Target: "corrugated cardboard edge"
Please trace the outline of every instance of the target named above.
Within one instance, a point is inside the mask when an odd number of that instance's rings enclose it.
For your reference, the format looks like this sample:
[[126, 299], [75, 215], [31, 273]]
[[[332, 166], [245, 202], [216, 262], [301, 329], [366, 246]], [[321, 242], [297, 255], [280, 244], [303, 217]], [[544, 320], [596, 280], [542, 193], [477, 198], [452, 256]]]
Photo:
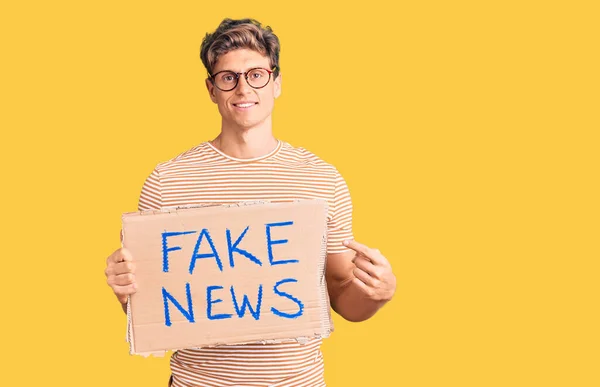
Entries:
[[324, 234], [322, 240], [320, 263], [318, 274], [321, 277], [317, 279], [319, 284], [322, 285], [320, 294], [321, 298], [320, 302], [321, 306], [321, 319], [322, 325], [321, 338], [328, 338], [334, 329], [331, 314], [330, 302], [326, 280], [327, 247], [328, 241], [327, 214], [328, 216], [328, 204], [325, 200], [325, 205], [324, 209], [325, 213], [325, 217]]
[[[325, 272], [327, 256], [328, 231], [327, 226], [328, 202], [323, 199], [298, 199], [291, 202], [299, 202], [307, 200], [314, 200], [324, 203], [325, 220], [325, 224], [319, 260], [318, 276], [317, 280], [319, 284], [324, 284], [319, 295], [319, 302], [321, 310], [321, 332], [313, 337], [319, 339], [328, 338], [333, 330], [333, 321], [331, 317], [330, 302], [327, 288]], [[224, 204], [220, 203], [212, 203], [196, 205], [184, 206], [164, 207], [158, 210], [154, 209], [125, 213], [122, 216], [122, 224], [126, 215], [136, 213], [142, 215], [161, 213], [169, 213], [176, 212], [180, 209], [187, 209], [211, 207], [237, 207], [241, 206], [272, 203], [272, 201], [262, 200], [257, 201], [244, 201]], [[133, 325], [131, 312], [130, 297], [128, 297], [127, 304], [127, 329], [126, 340], [129, 345], [129, 355], [164, 357], [167, 351], [146, 352], [142, 353], [136, 352], [135, 348], [135, 344], [132, 332]], [[270, 344], [292, 342], [304, 344], [311, 338], [307, 337], [299, 337], [291, 339], [286, 339], [253, 341], [236, 343], [236, 345], [251, 344], [259, 343], [264, 344]], [[120, 243], [123, 248], [125, 238], [124, 231], [124, 227], [122, 227], [123, 233], [123, 241]], [[215, 347], [223, 344], [215, 344], [202, 348]]]
[[[126, 309], [127, 321], [126, 341], [129, 345], [130, 349], [129, 350], [130, 356], [134, 351], [134, 347], [132, 331], [131, 305], [130, 304], [130, 296], [128, 296], [127, 299]], [[125, 228], [123, 222], [123, 217], [122, 217], [121, 240], [121, 248], [125, 247], [124, 246], [125, 234]]]
[[[130, 296], [128, 296], [126, 305], [127, 323], [126, 341], [129, 345], [129, 355], [140, 355], [144, 357], [152, 356], [159, 357], [164, 357], [167, 351], [160, 351], [144, 353], [137, 353], [135, 350], [135, 346], [134, 337], [132, 333], [133, 326], [131, 310], [131, 302]], [[121, 247], [124, 247], [124, 242], [125, 238], [124, 231], [124, 226], [122, 229], [123, 235]], [[159, 212], [164, 212], [163, 210]]]

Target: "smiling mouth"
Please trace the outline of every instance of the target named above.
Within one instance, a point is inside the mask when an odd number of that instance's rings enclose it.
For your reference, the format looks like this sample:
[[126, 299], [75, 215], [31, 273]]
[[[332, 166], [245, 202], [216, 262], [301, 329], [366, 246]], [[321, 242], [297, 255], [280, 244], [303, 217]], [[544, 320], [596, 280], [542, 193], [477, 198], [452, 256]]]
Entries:
[[247, 103], [242, 103], [232, 104], [236, 107], [241, 108], [248, 108], [253, 106], [257, 104], [256, 102], [249, 102]]

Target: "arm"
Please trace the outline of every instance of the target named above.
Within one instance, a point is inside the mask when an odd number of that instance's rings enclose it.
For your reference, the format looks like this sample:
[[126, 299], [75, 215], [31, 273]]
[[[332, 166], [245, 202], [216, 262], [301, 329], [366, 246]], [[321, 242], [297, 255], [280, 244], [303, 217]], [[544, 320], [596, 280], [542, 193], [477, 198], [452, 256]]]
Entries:
[[326, 268], [326, 278], [332, 309], [348, 321], [357, 322], [366, 320], [371, 317], [394, 296], [396, 285], [396, 279], [392, 271], [391, 266], [385, 257], [377, 250], [369, 248], [351, 240], [347, 245], [351, 250], [342, 253], [328, 254]]
[[[135, 264], [131, 254], [126, 248], [120, 248], [112, 253], [107, 259], [105, 273], [108, 285], [110, 286], [120, 303], [123, 311], [127, 313], [127, 303], [128, 297], [136, 292], [137, 286], [135, 279]], [[156, 168], [144, 182], [138, 205], [138, 210], [157, 209], [161, 208], [162, 202], [162, 196], [160, 188], [160, 177]], [[123, 243], [123, 233], [121, 229], [120, 238]]]
[[352, 225], [352, 203], [347, 185], [342, 176], [336, 171], [335, 185], [331, 202], [332, 213], [328, 225], [328, 251], [326, 269], [326, 279], [331, 303], [333, 310], [347, 320], [355, 322], [363, 321], [371, 317], [392, 298], [396, 287], [396, 279], [388, 261], [378, 250], [369, 248], [353, 240]]

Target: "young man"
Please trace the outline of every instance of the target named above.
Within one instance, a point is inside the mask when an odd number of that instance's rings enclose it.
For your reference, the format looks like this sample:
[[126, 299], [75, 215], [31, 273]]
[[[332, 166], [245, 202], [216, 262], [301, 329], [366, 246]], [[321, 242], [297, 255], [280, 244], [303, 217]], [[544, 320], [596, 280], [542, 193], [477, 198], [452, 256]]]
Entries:
[[[263, 200], [275, 202], [311, 198], [326, 199], [329, 204], [326, 278], [332, 309], [349, 321], [362, 321], [371, 317], [394, 295], [396, 279], [386, 258], [378, 251], [352, 240], [352, 205], [346, 182], [336, 169], [305, 149], [296, 148], [273, 137], [271, 116], [275, 99], [281, 94], [281, 77], [279, 73], [279, 40], [270, 28], [250, 19], [236, 20], [225, 19], [214, 33], [206, 35], [201, 48], [201, 59], [209, 74], [206, 84], [211, 99], [217, 106], [222, 119], [221, 133], [212, 141], [203, 143], [156, 167], [144, 184], [139, 202], [139, 210], [158, 209], [162, 207]], [[321, 340], [314, 339], [307, 343], [255, 344], [198, 349], [179, 350], [171, 357], [172, 385], [177, 387], [200, 386], [324, 386]], [[106, 279], [126, 311], [127, 296], [136, 292], [134, 276], [135, 258], [125, 249], [119, 249], [107, 258]]]

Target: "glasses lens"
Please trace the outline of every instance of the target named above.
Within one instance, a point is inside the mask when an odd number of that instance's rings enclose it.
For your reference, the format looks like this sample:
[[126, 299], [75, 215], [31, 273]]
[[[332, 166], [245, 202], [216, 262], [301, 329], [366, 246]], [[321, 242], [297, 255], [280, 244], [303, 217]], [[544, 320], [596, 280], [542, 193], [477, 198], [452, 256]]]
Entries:
[[248, 72], [247, 76], [248, 82], [252, 87], [259, 88], [264, 87], [268, 83], [270, 78], [270, 74], [266, 70], [258, 68], [260, 69], [253, 69]]
[[214, 80], [216, 85], [220, 89], [225, 90], [229, 90], [233, 89], [236, 85], [237, 81], [237, 75], [233, 72], [226, 71], [217, 74]]

